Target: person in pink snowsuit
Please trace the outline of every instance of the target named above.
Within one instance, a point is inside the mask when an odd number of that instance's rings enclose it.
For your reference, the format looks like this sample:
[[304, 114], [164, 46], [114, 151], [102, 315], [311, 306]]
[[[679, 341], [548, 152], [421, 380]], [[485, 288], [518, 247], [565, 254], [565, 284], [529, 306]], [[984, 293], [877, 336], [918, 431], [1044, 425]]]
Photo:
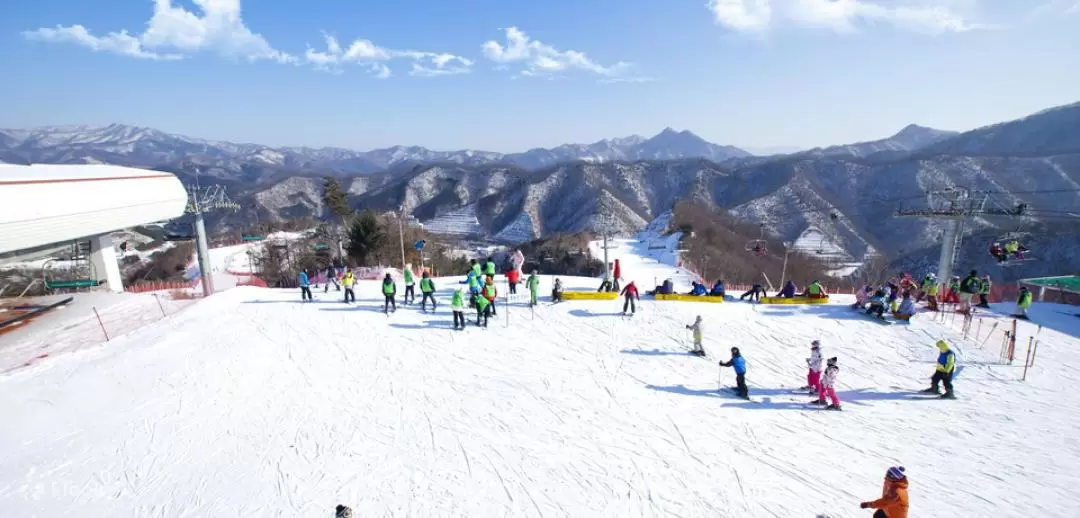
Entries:
[[816, 404], [821, 405], [826, 405], [826, 395], [833, 402], [826, 407], [832, 410], [840, 410], [840, 403], [834, 385], [839, 370], [836, 357], [832, 357], [827, 360], [827, 366], [821, 380], [819, 387], [819, 398]]
[[814, 340], [811, 344], [811, 357], [806, 359], [808, 366], [807, 385], [803, 388], [817, 392], [820, 392], [820, 382], [822, 371], [822, 357], [820, 349], [820, 341]]

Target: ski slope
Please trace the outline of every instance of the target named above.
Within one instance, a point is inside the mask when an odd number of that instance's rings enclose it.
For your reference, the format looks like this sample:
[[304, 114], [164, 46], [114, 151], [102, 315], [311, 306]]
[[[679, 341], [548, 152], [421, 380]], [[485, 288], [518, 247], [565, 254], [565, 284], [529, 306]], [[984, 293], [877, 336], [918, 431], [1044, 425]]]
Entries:
[[[867, 517], [857, 503], [879, 497], [883, 473], [889, 465], [905, 465], [911, 481], [911, 516], [1078, 517], [1080, 398], [1072, 386], [1080, 374], [1080, 319], [1037, 304], [1032, 318], [1048, 324], [1039, 335], [1038, 363], [1020, 383], [1020, 366], [997, 366], [997, 343], [981, 348], [951, 328], [919, 317], [909, 326], [881, 326], [841, 306], [789, 307], [644, 301], [634, 318], [617, 317], [621, 302], [568, 302], [529, 309], [516, 302], [502, 306], [488, 328], [453, 332], [445, 305], [432, 315], [407, 306], [385, 317], [376, 282], [360, 282], [355, 306], [316, 291], [314, 303], [300, 303], [297, 291], [240, 287], [214, 295], [169, 318], [97, 347], [63, 355], [0, 378], [0, 508], [4, 517], [59, 516], [189, 516], [325, 517], [337, 503], [350, 504], [359, 516], [812, 517]], [[823, 340], [825, 356], [839, 356], [838, 389], [845, 411], [829, 412], [807, 405], [808, 397], [789, 392], [804, 382], [810, 340]], [[956, 401], [926, 400], [908, 391], [924, 388], [933, 369], [937, 338], [949, 339], [960, 348]], [[752, 403], [716, 391], [733, 383], [733, 373], [715, 364], [735, 344], [748, 358]], [[614, 254], [623, 260], [624, 277], [640, 279], [674, 267], [636, 255], [632, 242], [621, 242]], [[703, 314], [709, 360], [687, 355], [687, 324]], [[596, 279], [564, 278], [568, 288], [594, 290]], [[437, 279], [444, 305], [455, 280]], [[540, 292], [547, 294], [552, 278], [545, 277]], [[1022, 339], [1035, 331], [1024, 325]]]

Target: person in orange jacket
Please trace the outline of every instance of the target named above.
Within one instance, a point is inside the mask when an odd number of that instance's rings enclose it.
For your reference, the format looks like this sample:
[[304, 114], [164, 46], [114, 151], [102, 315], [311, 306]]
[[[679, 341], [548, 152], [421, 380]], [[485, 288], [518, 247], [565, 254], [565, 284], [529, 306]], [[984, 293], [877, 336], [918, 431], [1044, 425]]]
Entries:
[[877, 509], [872, 518], [908, 518], [908, 483], [904, 467], [897, 466], [888, 468], [885, 478], [881, 498], [874, 500], [860, 503], [860, 508], [868, 508]]

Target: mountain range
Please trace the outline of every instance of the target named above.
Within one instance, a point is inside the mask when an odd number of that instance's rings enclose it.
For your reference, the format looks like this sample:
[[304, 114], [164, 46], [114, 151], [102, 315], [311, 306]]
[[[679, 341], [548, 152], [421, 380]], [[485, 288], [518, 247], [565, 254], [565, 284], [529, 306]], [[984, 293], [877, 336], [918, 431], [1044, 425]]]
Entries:
[[512, 242], [555, 234], [606, 227], [623, 232], [635, 231], [682, 199], [693, 199], [756, 223], [772, 237], [791, 242], [823, 241], [816, 248], [836, 249], [855, 263], [882, 252], [906, 268], [921, 268], [935, 262], [942, 229], [940, 220], [894, 217], [897, 207], [927, 205], [927, 191], [960, 187], [977, 189], [989, 207], [1010, 208], [1025, 202], [1033, 209], [1021, 218], [989, 216], [972, 219], [966, 226], [972, 266], [983, 266], [988, 255], [978, 251], [1004, 231], [1029, 231], [1030, 248], [1041, 250], [1041, 260], [1012, 269], [1010, 275], [1080, 270], [1080, 220], [1075, 212], [1080, 206], [1080, 107], [1079, 103], [1045, 110], [1025, 118], [960, 133], [910, 125], [887, 139], [813, 149], [785, 155], [754, 156], [738, 148], [710, 143], [687, 131], [665, 130], [650, 138], [636, 136], [506, 154], [470, 150], [443, 152], [417, 147], [398, 147], [362, 152], [333, 148], [282, 148], [199, 140], [131, 126], [37, 128], [30, 130], [0, 130], [0, 160], [12, 162], [112, 163], [173, 171], [189, 182], [194, 172], [217, 178], [244, 207], [238, 214], [216, 214], [209, 222], [218, 230], [244, 228], [253, 222], [305, 216], [330, 217], [321, 200], [323, 176], [335, 175], [348, 191], [350, 204], [357, 209], [394, 210], [400, 207], [432, 228]]

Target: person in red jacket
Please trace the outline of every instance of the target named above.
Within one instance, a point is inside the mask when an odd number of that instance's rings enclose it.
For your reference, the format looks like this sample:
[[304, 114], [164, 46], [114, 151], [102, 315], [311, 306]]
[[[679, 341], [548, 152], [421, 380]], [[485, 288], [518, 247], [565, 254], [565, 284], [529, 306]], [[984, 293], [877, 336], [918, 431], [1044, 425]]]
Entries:
[[623, 314], [626, 314], [628, 307], [632, 315], [636, 312], [635, 300], [640, 300], [639, 292], [633, 280], [624, 287], [621, 293], [625, 298], [623, 310]]
[[511, 268], [506, 274], [507, 281], [509, 286], [509, 294], [515, 294], [517, 293], [516, 289], [517, 285], [520, 281], [520, 271], [516, 268]]
[[616, 292], [620, 290], [621, 272], [621, 267], [619, 258], [614, 260], [613, 277], [613, 288]]

